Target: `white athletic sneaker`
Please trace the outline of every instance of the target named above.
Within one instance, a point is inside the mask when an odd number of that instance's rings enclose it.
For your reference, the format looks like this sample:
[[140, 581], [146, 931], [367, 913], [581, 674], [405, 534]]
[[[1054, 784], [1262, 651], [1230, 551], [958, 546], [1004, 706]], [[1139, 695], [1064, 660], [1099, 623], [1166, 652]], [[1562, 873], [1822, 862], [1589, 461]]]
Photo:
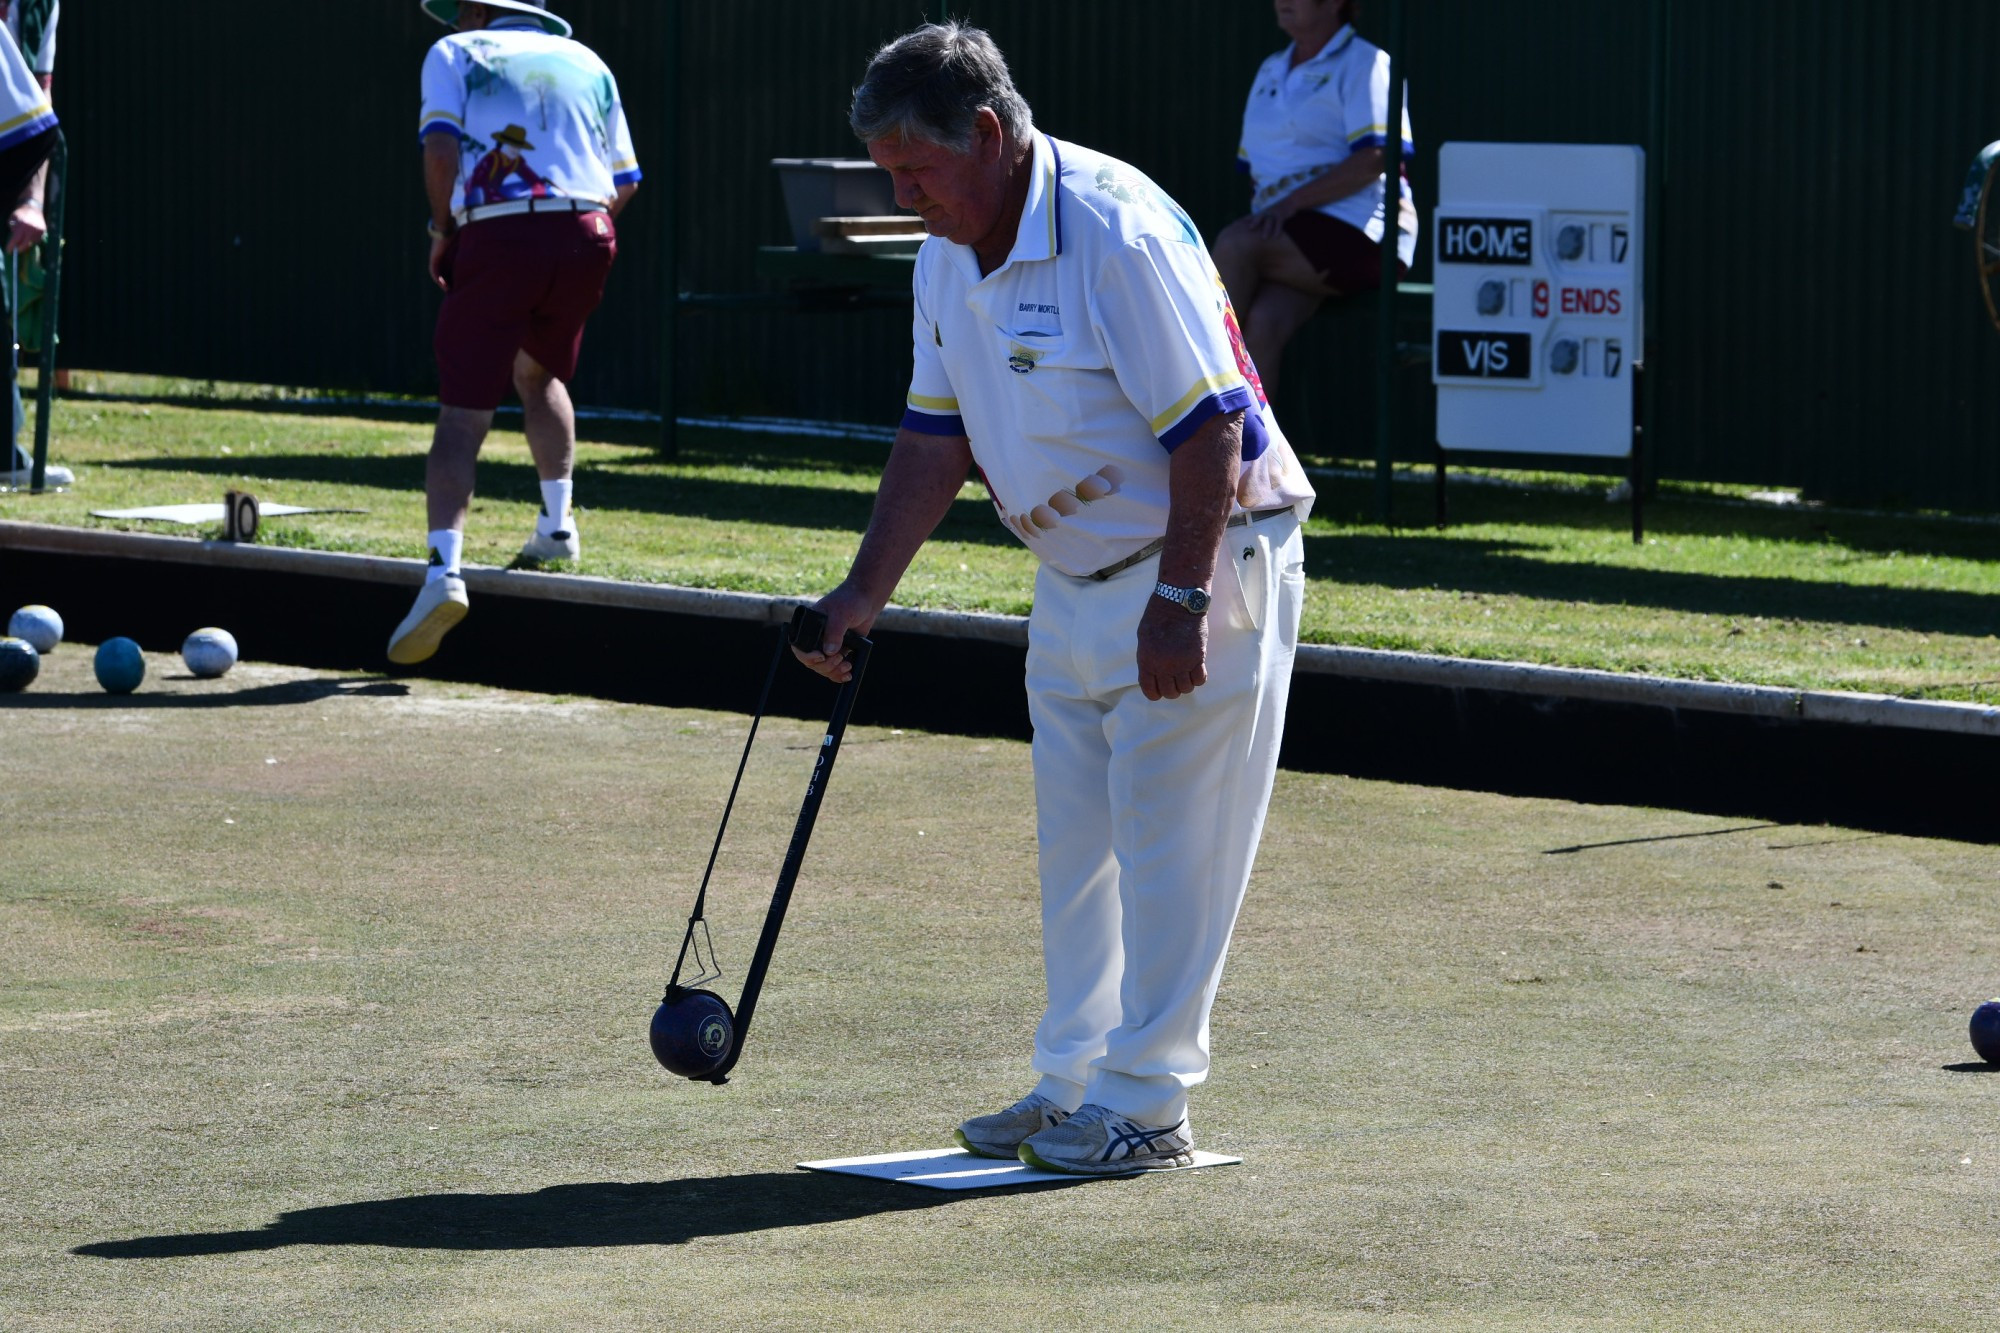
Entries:
[[[0, 471], [0, 484], [10, 488], [27, 489], [32, 483], [32, 467], [23, 466]], [[51, 463], [45, 466], [45, 486], [49, 488], [67, 488], [74, 485], [74, 476], [72, 471], [66, 467]]]
[[1193, 1162], [1189, 1124], [1185, 1116], [1175, 1125], [1165, 1128], [1142, 1125], [1097, 1104], [1086, 1104], [1061, 1123], [1037, 1133], [1021, 1142], [1017, 1155], [1023, 1163], [1038, 1169], [1075, 1174], [1116, 1174], [1191, 1166]]
[[966, 1120], [955, 1131], [956, 1140], [966, 1150], [982, 1156], [1006, 1159], [1014, 1159], [1020, 1146], [1029, 1136], [1061, 1124], [1070, 1114], [1052, 1101], [1038, 1093], [1032, 1093], [1003, 1111]]
[[417, 597], [412, 609], [399, 625], [389, 641], [387, 655], [392, 664], [411, 665], [423, 662], [435, 654], [445, 634], [465, 617], [469, 609], [469, 601], [462, 577], [448, 574], [440, 578], [426, 582]]
[[523, 563], [537, 564], [557, 560], [574, 561], [580, 559], [580, 539], [575, 529], [571, 528], [544, 535], [538, 529], [521, 549], [520, 558]]

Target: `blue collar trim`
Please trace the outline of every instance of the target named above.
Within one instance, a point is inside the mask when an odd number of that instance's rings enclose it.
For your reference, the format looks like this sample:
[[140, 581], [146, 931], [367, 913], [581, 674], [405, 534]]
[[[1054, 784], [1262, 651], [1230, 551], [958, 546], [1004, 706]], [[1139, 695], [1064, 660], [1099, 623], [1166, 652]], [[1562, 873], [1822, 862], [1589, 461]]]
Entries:
[[1052, 136], [1044, 134], [1054, 162], [1053, 184], [1054, 198], [1052, 202], [1052, 208], [1054, 216], [1055, 253], [1058, 257], [1062, 254], [1063, 233], [1061, 204], [1063, 193], [1062, 181], [1063, 168], [1058, 141]]

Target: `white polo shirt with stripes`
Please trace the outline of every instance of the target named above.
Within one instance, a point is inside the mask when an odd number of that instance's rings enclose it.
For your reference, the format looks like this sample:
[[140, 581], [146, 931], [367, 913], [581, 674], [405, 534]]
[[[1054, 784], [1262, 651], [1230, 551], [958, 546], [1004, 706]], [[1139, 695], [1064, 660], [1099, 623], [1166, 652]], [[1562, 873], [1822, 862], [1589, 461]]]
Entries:
[[47, 94], [10, 36], [0, 34], [0, 150], [11, 148], [38, 134], [55, 126], [58, 122]]
[[913, 373], [903, 425], [916, 433], [965, 436], [1002, 522], [1047, 564], [1064, 573], [1082, 577], [1126, 558], [1164, 535], [1168, 515], [1170, 454], [1218, 413], [1246, 410], [1236, 506], [1253, 511], [1290, 506], [1304, 519], [1315, 495], [1270, 410], [1214, 264], [1185, 211], [1140, 172], [1120, 161], [1035, 132], [1031, 182], [1013, 248], [1003, 265], [982, 278], [973, 249], [931, 236], [918, 252], [914, 278]]
[[[1265, 60], [1256, 73], [1245, 109], [1237, 166], [1253, 178], [1252, 210], [1260, 211], [1364, 148], [1388, 144], [1389, 58], [1386, 52], [1359, 37], [1351, 25], [1343, 27], [1317, 54], [1292, 68], [1293, 43]], [[1372, 240], [1382, 240], [1384, 189], [1380, 176], [1372, 185], [1317, 209], [1361, 230]], [[1398, 254], [1405, 266], [1415, 262], [1416, 214], [1407, 179], [1399, 178], [1401, 204]], [[1406, 100], [1400, 125], [1404, 157], [1409, 158], [1415, 150]]]

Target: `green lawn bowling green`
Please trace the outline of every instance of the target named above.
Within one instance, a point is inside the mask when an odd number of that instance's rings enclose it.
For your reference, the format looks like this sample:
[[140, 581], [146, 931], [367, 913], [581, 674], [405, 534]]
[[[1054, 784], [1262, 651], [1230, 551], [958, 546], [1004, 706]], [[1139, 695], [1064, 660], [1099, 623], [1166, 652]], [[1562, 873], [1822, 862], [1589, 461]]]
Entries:
[[[1989, 515], [1882, 513], [1750, 501], [1758, 487], [1664, 480], [1646, 510], [1646, 544], [1633, 546], [1626, 506], [1605, 503], [1606, 478], [1453, 468], [1452, 527], [1435, 530], [1429, 468], [1402, 469], [1394, 530], [1377, 522], [1372, 472], [1339, 452], [1352, 439], [1294, 434], [1320, 496], [1306, 532], [1308, 586], [1301, 637], [1310, 642], [1717, 680], [2000, 704], [2000, 550]], [[259, 543], [420, 559], [425, 551], [423, 477], [434, 409], [314, 405], [267, 386], [220, 385], [77, 370], [76, 391], [147, 396], [141, 402], [65, 396], [54, 404], [52, 457], [77, 471], [73, 491], [0, 495], [0, 519], [220, 537], [221, 531], [92, 518], [93, 510], [218, 500], [231, 488], [271, 501], [355, 511], [268, 519]], [[815, 597], [846, 574], [888, 450], [883, 442], [683, 428], [678, 460], [661, 460], [652, 423], [586, 420], [579, 428], [576, 495], [584, 556], [575, 571], [620, 580]], [[896, 591], [899, 604], [1019, 614], [1028, 610], [1036, 560], [997, 520], [981, 486], [971, 481]], [[464, 558], [471, 565], [507, 566], [532, 528], [541, 497], [517, 416], [504, 414], [483, 451]]]
[[[0, 900], [0, 1324], [8, 1328], [624, 1328], [683, 1314], [709, 1328], [1979, 1328], [1989, 1323], [1996, 1077], [1967, 1066], [1966, 1014], [2000, 985], [1993, 848], [1280, 773], [1264, 854], [1215, 1014], [1216, 1075], [1198, 1097], [1198, 1141], [1246, 1165], [1155, 1179], [968, 1197], [797, 1172], [795, 1161], [943, 1144], [955, 1119], [1018, 1096], [1039, 981], [1026, 751], [1013, 744], [862, 728], [850, 732], [741, 1068], [724, 1089], [666, 1079], [643, 1037], [741, 747], [745, 718], [244, 664], [220, 681], [197, 681], [161, 654], [130, 698], [104, 697], [90, 677], [90, 644], [64, 643], [28, 692], [0, 699], [13, 765]], [[761, 732], [710, 894], [733, 998], [809, 771], [819, 724], [772, 717]]]

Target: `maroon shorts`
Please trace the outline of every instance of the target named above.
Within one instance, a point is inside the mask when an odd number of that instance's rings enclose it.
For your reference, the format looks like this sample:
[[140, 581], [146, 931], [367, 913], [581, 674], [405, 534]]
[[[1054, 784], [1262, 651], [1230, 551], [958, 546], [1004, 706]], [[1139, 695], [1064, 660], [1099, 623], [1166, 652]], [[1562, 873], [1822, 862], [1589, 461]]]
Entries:
[[[1331, 289], [1344, 295], [1374, 289], [1380, 286], [1381, 246], [1353, 225], [1315, 210], [1302, 210], [1289, 216], [1283, 223], [1284, 232], [1295, 243], [1313, 269]], [[1407, 266], [1398, 261], [1398, 278], [1407, 273]]]
[[615, 228], [607, 211], [581, 213], [524, 213], [472, 222], [459, 230], [440, 267], [449, 285], [434, 333], [442, 404], [476, 410], [493, 410], [510, 390], [516, 351], [524, 351], [561, 381], [568, 382], [575, 373], [585, 322], [599, 303], [617, 250]]

